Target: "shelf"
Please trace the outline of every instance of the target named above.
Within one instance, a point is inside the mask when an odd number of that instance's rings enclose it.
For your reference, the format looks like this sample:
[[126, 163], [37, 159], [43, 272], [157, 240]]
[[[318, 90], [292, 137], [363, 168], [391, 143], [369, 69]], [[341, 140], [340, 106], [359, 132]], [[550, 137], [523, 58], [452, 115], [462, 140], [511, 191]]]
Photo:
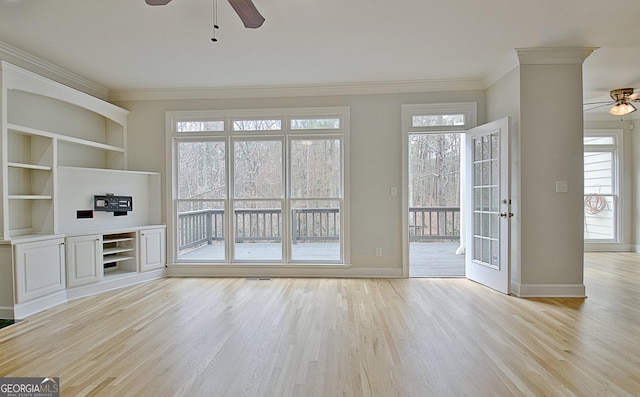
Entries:
[[36, 170], [51, 171], [52, 167], [48, 166], [32, 164], [14, 162], [10, 162], [7, 164], [9, 168], [10, 167], [24, 169]]
[[53, 196], [49, 195], [10, 195], [7, 197], [11, 200], [51, 200]]
[[110, 278], [114, 277], [131, 275], [135, 273], [136, 272], [121, 269], [117, 268], [113, 268], [109, 269], [105, 269], [104, 272], [104, 277], [106, 278]]
[[136, 233], [133, 231], [126, 231], [128, 232], [104, 234], [102, 237], [102, 250], [103, 256], [102, 261], [105, 273], [117, 271], [132, 272], [137, 271]]
[[132, 259], [136, 258], [132, 256], [115, 255], [113, 256], [105, 256], [103, 259], [103, 264], [115, 263]]
[[38, 136], [57, 139], [61, 141], [77, 144], [104, 150], [116, 152], [125, 153], [125, 148], [84, 139], [63, 135], [58, 133], [41, 130], [11, 123], [8, 123], [7, 126], [10, 131], [26, 135]]
[[134, 248], [124, 247], [114, 247], [112, 248], [104, 248], [103, 250], [103, 254], [105, 255], [109, 255], [126, 252], [130, 252], [134, 250]]
[[122, 238], [114, 238], [104, 239], [103, 242], [104, 244], [121, 242], [128, 241], [132, 241], [135, 239], [131, 237], [124, 237]]

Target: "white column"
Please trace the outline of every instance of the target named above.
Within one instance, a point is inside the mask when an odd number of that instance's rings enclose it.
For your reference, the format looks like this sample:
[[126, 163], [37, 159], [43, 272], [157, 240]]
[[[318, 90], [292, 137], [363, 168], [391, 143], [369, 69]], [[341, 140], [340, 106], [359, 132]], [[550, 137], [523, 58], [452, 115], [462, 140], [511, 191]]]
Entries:
[[[513, 293], [522, 296], [586, 296], [583, 281], [583, 152], [582, 63], [595, 48], [524, 48], [516, 50], [519, 61], [519, 154], [519, 174], [515, 172], [513, 178], [519, 178], [517, 225], [519, 260], [515, 265], [519, 279], [512, 284]], [[557, 181], [567, 182], [568, 192], [556, 192]]]

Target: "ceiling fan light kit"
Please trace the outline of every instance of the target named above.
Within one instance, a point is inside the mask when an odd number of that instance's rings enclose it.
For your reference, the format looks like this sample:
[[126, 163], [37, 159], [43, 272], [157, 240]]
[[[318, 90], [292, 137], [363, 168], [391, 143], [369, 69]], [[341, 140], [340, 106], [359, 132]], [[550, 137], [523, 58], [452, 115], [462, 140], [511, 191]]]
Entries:
[[617, 116], [622, 116], [636, 111], [637, 109], [632, 105], [628, 103], [620, 103], [612, 106], [608, 112], [609, 114]]
[[610, 114], [616, 116], [623, 116], [631, 113], [637, 110], [635, 106], [630, 102], [640, 102], [640, 93], [634, 93], [634, 88], [622, 88], [609, 91], [612, 101], [587, 103], [583, 105], [598, 105], [585, 110], [593, 110], [605, 106], [612, 105], [608, 112]]
[[608, 112], [609, 114], [617, 116], [622, 116], [636, 111], [637, 109], [628, 101], [637, 101], [640, 99], [638, 94], [634, 94], [634, 88], [622, 88], [610, 91], [610, 96], [613, 100], [615, 102]]

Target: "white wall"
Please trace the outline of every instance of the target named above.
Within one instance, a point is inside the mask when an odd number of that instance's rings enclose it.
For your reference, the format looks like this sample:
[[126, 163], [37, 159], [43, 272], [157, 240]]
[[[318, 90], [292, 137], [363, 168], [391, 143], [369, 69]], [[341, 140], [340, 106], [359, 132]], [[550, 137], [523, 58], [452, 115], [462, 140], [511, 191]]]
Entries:
[[518, 67], [487, 88], [487, 121], [497, 120], [506, 117], [510, 117], [510, 139], [511, 179], [511, 196], [512, 204], [511, 211], [514, 215], [511, 219], [511, 281], [521, 285], [521, 246], [520, 235], [521, 219], [520, 155], [520, 71]]
[[[342, 106], [350, 107], [351, 126], [350, 130], [351, 208], [351, 268], [335, 275], [400, 277], [402, 273], [402, 255], [401, 196], [390, 196], [390, 186], [401, 187], [401, 105], [406, 104], [449, 102], [478, 102], [479, 123], [484, 122], [485, 104], [483, 92], [450, 92], [438, 93], [278, 98], [207, 100], [137, 101], [116, 103], [120, 106], [131, 111], [128, 121], [129, 168], [161, 172], [164, 187], [166, 169], [165, 158], [165, 112], [183, 110], [210, 110]], [[383, 248], [383, 257], [375, 256], [375, 247]], [[294, 274], [310, 274], [308, 270], [295, 270]], [[164, 197], [163, 206], [167, 206], [168, 198]]]

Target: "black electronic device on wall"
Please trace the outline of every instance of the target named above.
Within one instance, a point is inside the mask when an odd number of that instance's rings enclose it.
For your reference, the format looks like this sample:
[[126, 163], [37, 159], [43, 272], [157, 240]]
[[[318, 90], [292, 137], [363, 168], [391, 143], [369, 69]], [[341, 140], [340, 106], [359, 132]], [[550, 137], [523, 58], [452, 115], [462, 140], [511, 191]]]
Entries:
[[127, 212], [133, 210], [133, 203], [132, 196], [118, 196], [111, 194], [107, 194], [105, 195], [94, 195], [94, 211], [100, 211], [113, 212], [114, 216], [127, 215]]

